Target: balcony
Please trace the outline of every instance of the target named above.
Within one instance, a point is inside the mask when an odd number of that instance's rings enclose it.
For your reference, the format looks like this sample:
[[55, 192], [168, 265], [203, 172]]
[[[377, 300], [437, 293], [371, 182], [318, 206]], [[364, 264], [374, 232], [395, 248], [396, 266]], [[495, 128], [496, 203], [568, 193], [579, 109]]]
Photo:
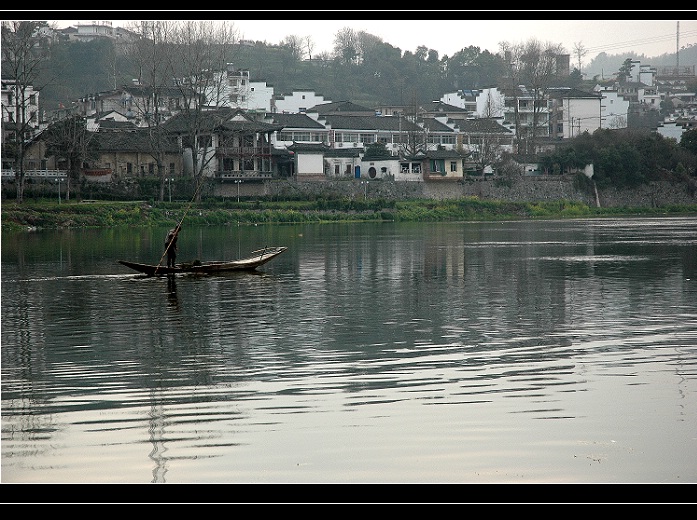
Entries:
[[244, 156], [271, 156], [271, 149], [269, 146], [259, 147], [223, 147], [219, 146], [216, 150], [216, 156], [233, 156], [237, 157]]

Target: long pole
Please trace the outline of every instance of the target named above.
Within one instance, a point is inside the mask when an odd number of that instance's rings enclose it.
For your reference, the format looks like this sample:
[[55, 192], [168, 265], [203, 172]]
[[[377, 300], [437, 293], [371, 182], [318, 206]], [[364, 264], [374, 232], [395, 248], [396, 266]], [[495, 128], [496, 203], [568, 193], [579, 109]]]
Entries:
[[[203, 180], [202, 174], [193, 196], [186, 209], [182, 217], [178, 223], [175, 228], [175, 234], [178, 232], [184, 219], [189, 211], [201, 187]], [[171, 246], [171, 241], [167, 246], [158, 263], [154, 272], [156, 274], [161, 265], [163, 260], [167, 254], [169, 249]]]

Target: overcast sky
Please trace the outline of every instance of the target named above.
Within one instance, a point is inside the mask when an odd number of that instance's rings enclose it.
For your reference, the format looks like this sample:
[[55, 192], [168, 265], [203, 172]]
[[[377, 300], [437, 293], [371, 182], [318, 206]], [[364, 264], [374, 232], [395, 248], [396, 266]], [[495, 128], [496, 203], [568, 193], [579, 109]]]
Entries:
[[[363, 30], [402, 50], [414, 52], [421, 45], [439, 51], [439, 56], [452, 55], [463, 48], [473, 46], [495, 53], [499, 51], [499, 42], [521, 43], [534, 38], [542, 42], [561, 43], [573, 57], [574, 45], [580, 42], [588, 52], [584, 59], [585, 64], [601, 52], [616, 54], [632, 51], [650, 58], [667, 53], [675, 53], [677, 46], [684, 47], [697, 45], [697, 11], [665, 12], [631, 13], [633, 19], [599, 19], [602, 12], [590, 13], [594, 19], [533, 19], [530, 12], [517, 13], [508, 11], [496, 13], [479, 13], [476, 20], [466, 19], [467, 12], [450, 12], [441, 18], [437, 12], [423, 13], [418, 16], [409, 12], [395, 12], [396, 19], [382, 19], [366, 17], [337, 19], [332, 12], [308, 13], [313, 18], [301, 19], [302, 13], [273, 11], [265, 14], [273, 19], [253, 19], [239, 11], [215, 11], [211, 18], [228, 20], [239, 30], [240, 38], [276, 44], [288, 35], [311, 36], [316, 45], [313, 54], [332, 51], [335, 34], [343, 28], [350, 27], [357, 31]], [[89, 17], [81, 20], [53, 20], [61, 27], [96, 21], [96, 16], [107, 12], [88, 12]], [[181, 19], [200, 19], [205, 12], [181, 12]], [[128, 20], [108, 19], [115, 26], [127, 26]], [[692, 19], [669, 18], [671, 14], [686, 16], [692, 15]], [[171, 19], [175, 12], [164, 11], [165, 19]], [[139, 12], [128, 11], [131, 17]], [[617, 12], [607, 13], [617, 18]], [[119, 14], [109, 10], [108, 15]], [[281, 19], [287, 15], [292, 19]]]

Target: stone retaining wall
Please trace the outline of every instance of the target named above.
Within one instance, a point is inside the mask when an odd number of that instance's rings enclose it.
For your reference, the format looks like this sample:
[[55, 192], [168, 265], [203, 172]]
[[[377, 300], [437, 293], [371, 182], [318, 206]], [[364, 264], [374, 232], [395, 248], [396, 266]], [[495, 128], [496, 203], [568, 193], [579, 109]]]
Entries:
[[[541, 178], [523, 177], [504, 179], [491, 178], [479, 180], [431, 182], [398, 182], [382, 180], [370, 180], [366, 183], [358, 179], [311, 182], [300, 182], [293, 180], [276, 180], [240, 186], [240, 197], [271, 196], [294, 198], [319, 197], [346, 197], [358, 199], [367, 198], [401, 199], [416, 198], [442, 200], [474, 196], [484, 199], [520, 202], [536, 202], [560, 200], [578, 201], [592, 206], [597, 205], [594, 190], [575, 187], [574, 176], [550, 176]], [[665, 181], [656, 181], [631, 189], [612, 189], [598, 190], [598, 200], [601, 207], [653, 207], [671, 204], [697, 204], [697, 191], [685, 183]], [[216, 196], [232, 198], [237, 196], [237, 185], [224, 184], [216, 186], [214, 192]]]
[[[306, 199], [310, 197], [368, 199], [382, 198], [387, 200], [424, 199], [444, 200], [473, 196], [483, 199], [519, 202], [536, 202], [562, 200], [577, 201], [592, 206], [596, 206], [596, 197], [593, 190], [574, 182], [575, 175], [473, 179], [423, 182], [353, 179], [314, 181], [281, 180], [277, 179], [258, 182], [222, 183], [215, 181], [206, 184], [202, 192], [206, 197], [210, 196], [234, 199], [239, 195], [240, 199], [268, 196], [293, 199]], [[656, 207], [673, 204], [697, 204], [697, 181], [691, 178], [689, 184], [685, 182], [657, 181], [631, 189], [610, 188], [598, 191], [598, 200], [601, 207]], [[131, 200], [153, 196], [141, 193], [137, 180], [131, 180], [105, 184], [101, 183], [73, 186], [71, 198], [79, 196], [84, 199], [98, 199], [110, 194], [118, 194], [121, 199]], [[57, 185], [47, 181], [27, 183], [25, 192], [52, 197], [57, 196]], [[3, 182], [2, 199], [11, 199], [15, 197], [14, 183]], [[173, 200], [189, 200], [190, 194], [173, 188]], [[166, 200], [169, 194], [166, 188], [165, 195]], [[66, 187], [61, 185], [63, 194]]]

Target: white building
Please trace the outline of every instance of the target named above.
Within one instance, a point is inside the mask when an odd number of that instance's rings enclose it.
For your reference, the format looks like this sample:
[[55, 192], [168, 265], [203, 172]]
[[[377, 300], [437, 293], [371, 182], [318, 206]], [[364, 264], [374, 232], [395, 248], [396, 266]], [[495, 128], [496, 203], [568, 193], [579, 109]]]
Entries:
[[330, 103], [330, 100], [325, 100], [323, 96], [317, 95], [314, 91], [304, 90], [297, 90], [289, 95], [280, 96], [275, 101], [275, 112], [282, 113], [304, 113], [309, 109], [318, 105]]
[[24, 107], [24, 115], [17, 113], [17, 104], [18, 98], [21, 94], [14, 79], [3, 78], [0, 83], [0, 104], [2, 112], [3, 135], [1, 140], [5, 141], [5, 131], [8, 131], [9, 126], [13, 123], [27, 124], [32, 130], [36, 131], [40, 128], [39, 105], [39, 91], [34, 91], [33, 86], [28, 86], [24, 93], [23, 105]]
[[602, 96], [595, 92], [591, 93], [568, 87], [560, 87], [547, 90], [550, 103], [550, 137], [566, 139], [574, 138], [586, 132], [591, 134], [597, 129], [601, 127], [602, 119]]
[[630, 102], [620, 95], [616, 89], [612, 88], [605, 88], [597, 86], [593, 90], [602, 95], [601, 108], [601, 128], [612, 129], [627, 128], [628, 115]]
[[233, 64], [228, 63], [226, 71], [216, 73], [209, 85], [203, 91], [208, 106], [219, 108], [226, 107], [254, 112], [272, 112], [274, 94], [273, 87], [269, 86], [263, 81], [250, 81], [250, 74], [248, 70], [235, 68]]

